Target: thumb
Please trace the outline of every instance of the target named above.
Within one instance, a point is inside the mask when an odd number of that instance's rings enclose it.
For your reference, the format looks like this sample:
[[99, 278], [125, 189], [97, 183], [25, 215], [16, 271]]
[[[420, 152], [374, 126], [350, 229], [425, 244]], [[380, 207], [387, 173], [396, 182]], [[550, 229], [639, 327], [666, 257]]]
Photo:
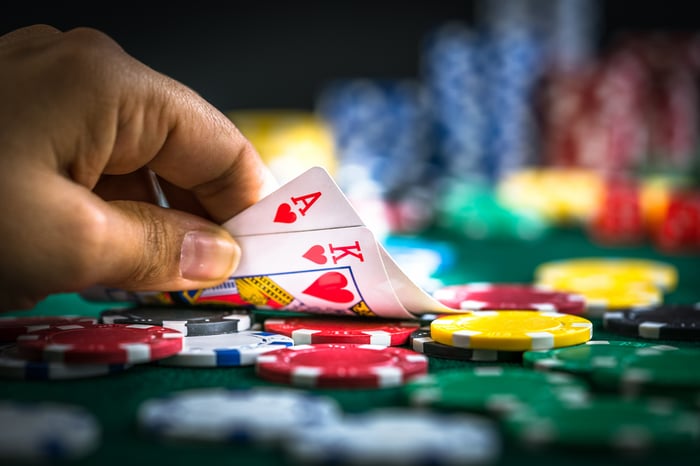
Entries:
[[112, 258], [113, 263], [102, 269], [106, 275], [101, 282], [105, 285], [132, 290], [164, 291], [210, 287], [219, 284], [232, 274], [240, 259], [240, 247], [225, 229], [200, 217], [181, 211], [163, 208], [147, 203], [128, 201], [109, 202], [111, 212], [110, 225], [107, 241], [111, 250], [116, 251]]

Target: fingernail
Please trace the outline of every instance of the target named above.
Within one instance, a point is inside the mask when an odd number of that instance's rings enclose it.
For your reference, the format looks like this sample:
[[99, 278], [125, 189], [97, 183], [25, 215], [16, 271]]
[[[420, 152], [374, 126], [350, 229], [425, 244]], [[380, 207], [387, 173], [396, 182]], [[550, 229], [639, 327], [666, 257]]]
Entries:
[[225, 278], [229, 276], [239, 255], [238, 245], [234, 241], [218, 235], [202, 231], [191, 231], [186, 234], [183, 240], [180, 259], [180, 270], [183, 278], [191, 280], [215, 280]]

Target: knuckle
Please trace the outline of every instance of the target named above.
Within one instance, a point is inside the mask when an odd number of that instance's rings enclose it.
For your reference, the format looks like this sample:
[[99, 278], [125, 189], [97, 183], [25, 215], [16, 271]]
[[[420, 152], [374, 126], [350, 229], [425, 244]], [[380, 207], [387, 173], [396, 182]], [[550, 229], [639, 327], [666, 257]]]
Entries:
[[63, 255], [63, 269], [76, 287], [81, 287], [89, 285], [98, 278], [94, 276], [97, 261], [101, 261], [105, 253], [106, 238], [109, 226], [105, 214], [100, 210], [85, 204], [76, 203], [71, 216], [72, 220], [66, 228], [70, 235], [71, 247], [69, 247], [70, 253]]
[[[109, 60], [105, 60], [105, 56], [118, 56], [124, 53], [116, 42], [104, 33], [95, 29], [82, 27], [70, 30], [62, 35], [57, 47], [59, 52], [54, 65], [61, 68], [62, 73], [67, 74], [69, 79], [74, 79], [83, 84], [92, 82], [92, 79], [81, 79], [87, 76], [103, 78], [106, 83], [112, 81], [106, 78], [114, 77], [113, 67], [120, 65]], [[103, 80], [99, 79], [94, 81], [100, 82]]]
[[143, 227], [142, 240], [143, 250], [129, 277], [130, 281], [146, 286], [160, 281], [169, 276], [173, 265], [178, 259], [179, 251], [174, 251], [170, 240], [172, 235], [164, 219], [146, 214], [145, 209], [137, 204], [134, 207], [134, 213], [139, 216]]

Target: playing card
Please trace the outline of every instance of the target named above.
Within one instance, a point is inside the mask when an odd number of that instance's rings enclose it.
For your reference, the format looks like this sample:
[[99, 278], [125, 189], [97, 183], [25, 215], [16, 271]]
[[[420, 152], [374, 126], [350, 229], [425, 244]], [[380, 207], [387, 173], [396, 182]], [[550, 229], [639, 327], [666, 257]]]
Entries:
[[405, 310], [393, 289], [391, 281], [385, 272], [379, 248], [371, 231], [365, 227], [342, 228], [238, 237], [242, 253], [241, 260], [235, 274], [223, 285], [203, 290], [192, 298], [199, 302], [212, 302], [254, 305], [259, 308], [284, 309], [298, 311], [344, 315], [379, 316], [389, 318], [409, 319], [415, 317]]
[[325, 169], [314, 166], [263, 199], [226, 222], [222, 225], [237, 239], [242, 251], [241, 261], [233, 276], [217, 287], [200, 290], [166, 293], [164, 299], [187, 303], [212, 302], [330, 314], [376, 316], [391, 318], [413, 318], [418, 314], [464, 312], [444, 306], [411, 281], [366, 227], [353, 207]]
[[356, 226], [364, 224], [345, 196], [326, 170], [321, 167], [313, 167], [301, 174], [261, 200], [227, 221], [223, 225], [235, 238], [244, 236]]
[[393, 259], [382, 245], [379, 244], [380, 255], [384, 267], [392, 285], [392, 288], [399, 298], [403, 306], [410, 312], [417, 315], [431, 313], [464, 313], [464, 311], [450, 308], [437, 301], [422, 289], [415, 284]]

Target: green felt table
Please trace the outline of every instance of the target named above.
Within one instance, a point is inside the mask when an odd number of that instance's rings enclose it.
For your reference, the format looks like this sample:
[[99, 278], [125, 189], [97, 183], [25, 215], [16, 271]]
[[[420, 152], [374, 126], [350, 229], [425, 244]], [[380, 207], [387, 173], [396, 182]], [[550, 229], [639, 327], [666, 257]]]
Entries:
[[[138, 405], [146, 399], [182, 389], [205, 387], [225, 387], [238, 388], [267, 385], [274, 385], [257, 378], [252, 367], [202, 369], [163, 367], [153, 364], [142, 364], [121, 373], [89, 379], [58, 381], [36, 381], [0, 380], [0, 399], [40, 401], [49, 400], [82, 405], [96, 415], [103, 428], [103, 443], [95, 453], [74, 463], [84, 465], [123, 465], [127, 464], [180, 465], [282, 465], [294, 463], [275, 448], [264, 448], [252, 445], [212, 445], [159, 443], [140, 432], [136, 423]], [[535, 267], [545, 261], [577, 257], [639, 257], [665, 261], [676, 266], [679, 273], [678, 287], [664, 297], [666, 302], [685, 303], [700, 301], [700, 257], [696, 255], [665, 255], [648, 244], [631, 247], [603, 247], [591, 243], [580, 230], [557, 230], [538, 241], [524, 242], [500, 240], [472, 241], [459, 238], [447, 232], [433, 231], [424, 235], [427, 239], [451, 242], [458, 250], [458, 259], [454, 267], [441, 273], [440, 278], [447, 284], [478, 281], [501, 282], [532, 282]], [[505, 438], [503, 454], [497, 464], [510, 465], [535, 464], [620, 464], [622, 459], [606, 451], [526, 450]], [[406, 406], [400, 387], [383, 389], [316, 390], [337, 399], [346, 413], [361, 412], [377, 407]], [[112, 303], [90, 303], [73, 294], [52, 295], [31, 310], [11, 312], [7, 315], [77, 314], [95, 316], [105, 309], [115, 307]], [[697, 464], [697, 445], [670, 451], [653, 451], [631, 460], [634, 464]], [[479, 364], [431, 358], [430, 372]], [[604, 331], [599, 321], [594, 320], [594, 339], [622, 339]], [[257, 321], [278, 313], [256, 312], [255, 317]], [[665, 342], [682, 346], [700, 347], [700, 343]], [[699, 366], [688, 370], [700, 370]]]

